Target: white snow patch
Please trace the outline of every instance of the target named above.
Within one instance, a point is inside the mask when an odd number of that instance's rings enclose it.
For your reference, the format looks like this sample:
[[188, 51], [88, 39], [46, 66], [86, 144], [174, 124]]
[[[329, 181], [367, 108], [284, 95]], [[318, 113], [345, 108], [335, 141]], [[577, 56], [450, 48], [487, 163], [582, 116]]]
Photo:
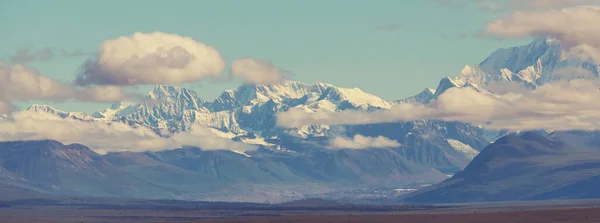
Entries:
[[480, 152], [476, 150], [472, 148], [472, 147], [457, 140], [451, 139], [447, 139], [447, 142], [457, 151], [463, 154], [469, 159], [471, 160], [475, 158], [479, 153]]
[[233, 133], [229, 132], [225, 132], [212, 128], [208, 128], [211, 132], [220, 137], [231, 139], [235, 137], [236, 135]]
[[243, 151], [237, 150], [229, 150], [235, 153], [243, 155], [247, 157], [251, 157], [251, 156], [247, 154]]
[[385, 108], [389, 108], [391, 107], [390, 103], [374, 95], [363, 92], [361, 89], [357, 88], [337, 88], [337, 92], [338, 90], [344, 98], [350, 102], [356, 105], [368, 105], [376, 107]]
[[253, 139], [247, 139], [249, 138], [243, 139], [241, 139], [241, 141], [247, 144], [261, 145], [268, 146], [274, 146], [274, 144], [269, 143], [264, 140], [264, 138], [258, 137], [257, 137]]

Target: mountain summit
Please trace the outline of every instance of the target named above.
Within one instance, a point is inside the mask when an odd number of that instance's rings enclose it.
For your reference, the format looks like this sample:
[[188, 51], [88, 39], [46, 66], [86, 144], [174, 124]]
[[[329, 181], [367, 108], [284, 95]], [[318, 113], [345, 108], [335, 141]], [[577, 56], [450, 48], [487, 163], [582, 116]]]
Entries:
[[589, 78], [598, 78], [600, 74], [600, 66], [589, 61], [574, 57], [567, 56], [563, 51], [562, 44], [557, 40], [547, 37], [539, 37], [529, 44], [522, 46], [500, 49], [494, 52], [477, 66], [465, 66], [461, 73], [455, 80], [458, 84], [463, 84], [469, 81], [485, 88], [492, 84], [500, 82], [513, 82], [520, 83], [529, 87], [536, 87], [553, 81]]

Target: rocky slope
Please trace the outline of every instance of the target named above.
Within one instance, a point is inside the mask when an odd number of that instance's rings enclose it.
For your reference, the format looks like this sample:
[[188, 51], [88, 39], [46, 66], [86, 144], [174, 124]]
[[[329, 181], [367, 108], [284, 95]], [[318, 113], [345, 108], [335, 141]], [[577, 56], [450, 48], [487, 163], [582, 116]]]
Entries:
[[[103, 156], [97, 154], [83, 145], [74, 144], [66, 145], [50, 140], [40, 141], [20, 141], [0, 143], [0, 185], [24, 188], [31, 190], [55, 194], [82, 195], [110, 197], [125, 197], [175, 199], [245, 201], [261, 202], [266, 201], [285, 201], [326, 194], [330, 192], [341, 191], [340, 186], [347, 190], [377, 185], [382, 186], [404, 185], [408, 183], [433, 183], [447, 178], [444, 174], [432, 168], [408, 160], [396, 151], [388, 149], [323, 151], [300, 154], [292, 156], [284, 152], [268, 152], [254, 151], [252, 155], [242, 154], [227, 150], [205, 150], [195, 147], [191, 147], [155, 152], [136, 153], [130, 152], [109, 153]], [[297, 190], [292, 193], [284, 192], [290, 188]]]

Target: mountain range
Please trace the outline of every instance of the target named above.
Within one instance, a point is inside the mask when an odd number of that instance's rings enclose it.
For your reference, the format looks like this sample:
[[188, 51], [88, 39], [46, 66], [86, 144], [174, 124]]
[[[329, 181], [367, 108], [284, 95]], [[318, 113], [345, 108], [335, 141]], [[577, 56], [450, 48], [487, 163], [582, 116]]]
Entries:
[[[80, 144], [64, 144], [53, 140], [13, 141], [0, 143], [0, 176], [3, 184], [16, 185], [48, 193], [102, 196], [191, 199], [231, 201], [282, 201], [316, 196], [327, 197], [338, 192], [366, 188], [404, 188], [444, 181], [457, 172], [453, 179], [470, 174], [482, 156], [495, 156], [488, 143], [495, 141], [491, 146], [500, 144], [486, 129], [465, 123], [432, 120], [356, 125], [312, 125], [295, 128], [284, 128], [276, 125], [276, 113], [296, 109], [312, 112], [338, 112], [348, 110], [371, 111], [385, 110], [402, 103], [429, 103], [451, 88], [471, 88], [477, 91], [492, 94], [498, 93], [494, 85], [504, 83], [518, 83], [530, 89], [558, 80], [597, 78], [600, 73], [600, 67], [584, 60], [562, 57], [561, 43], [550, 38], [538, 38], [528, 45], [497, 50], [477, 66], [466, 66], [456, 78], [443, 77], [435, 89], [428, 88], [411, 97], [389, 101], [355, 88], [345, 88], [323, 83], [309, 84], [293, 81], [272, 85], [259, 85], [245, 84], [235, 89], [225, 91], [213, 101], [207, 101], [191, 90], [172, 86], [158, 85], [153, 88], [141, 103], [119, 102], [104, 110], [90, 114], [61, 111], [46, 105], [33, 105], [26, 110], [73, 121], [105, 125], [121, 123], [137, 128], [142, 127], [150, 129], [161, 137], [167, 138], [183, 132], [190, 132], [194, 126], [201, 125], [221, 137], [257, 148], [251, 151], [243, 151], [185, 146], [158, 151], [98, 153]], [[336, 137], [353, 137], [358, 135], [368, 137], [384, 137], [398, 143], [384, 148], [330, 148], [327, 143]], [[563, 137], [579, 137], [570, 133]]]

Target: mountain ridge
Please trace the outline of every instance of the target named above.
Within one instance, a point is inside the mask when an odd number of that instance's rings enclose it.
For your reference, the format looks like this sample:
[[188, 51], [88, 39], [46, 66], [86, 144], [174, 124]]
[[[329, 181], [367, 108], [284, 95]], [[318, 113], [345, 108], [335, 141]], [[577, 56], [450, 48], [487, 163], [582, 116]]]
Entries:
[[[413, 96], [398, 100], [385, 100], [356, 88], [342, 88], [320, 82], [310, 85], [295, 81], [285, 81], [281, 84], [267, 85], [244, 84], [234, 89], [227, 90], [212, 101], [206, 101], [190, 89], [164, 85], [156, 85], [140, 103], [120, 102], [91, 115], [83, 113], [62, 111], [45, 105], [32, 105], [28, 111], [52, 114], [61, 118], [104, 125], [120, 122], [136, 128], [143, 127], [151, 129], [160, 137], [173, 137], [178, 134], [192, 131], [192, 126], [199, 125], [208, 129], [218, 137], [256, 146], [258, 150], [244, 152], [217, 148], [213, 151], [190, 147], [152, 152], [133, 153], [111, 153], [98, 157], [88, 153], [83, 160], [98, 159], [94, 168], [113, 174], [130, 185], [136, 185], [140, 182], [152, 182], [143, 192], [145, 196], [155, 196], [156, 191], [169, 190], [168, 196], [190, 199], [208, 198], [205, 191], [219, 187], [228, 188], [210, 194], [211, 198], [235, 197], [231, 188], [240, 188], [238, 192], [247, 191], [245, 185], [261, 185], [258, 193], [271, 194], [275, 197], [298, 197], [312, 192], [304, 187], [293, 187], [304, 192], [290, 195], [267, 185], [274, 183], [287, 187], [296, 182], [317, 182], [327, 190], [333, 185], [363, 185], [384, 184], [392, 186], [402, 183], [429, 182], [435, 183], [451, 175], [458, 174], [480, 157], [485, 157], [488, 143], [485, 130], [479, 127], [459, 122], [430, 120], [358, 125], [311, 125], [294, 128], [284, 128], [276, 125], [276, 113], [296, 109], [311, 112], [335, 112], [354, 110], [367, 112], [385, 110], [402, 103], [431, 103], [450, 88], [467, 88], [493, 95], [495, 83], [513, 83], [522, 84], [531, 89], [557, 79], [556, 70], [565, 68], [593, 70], [595, 65], [559, 55], [560, 45], [548, 39], [538, 39], [528, 45], [498, 50], [478, 65], [467, 65], [456, 78], [442, 77], [435, 89], [427, 88]], [[390, 148], [370, 148], [363, 150], [331, 150], [328, 144], [336, 137], [352, 138], [357, 135], [368, 137], [383, 137], [398, 142], [398, 146]], [[107, 193], [87, 184], [91, 191], [83, 191], [98, 194]], [[188, 181], [178, 181], [171, 176], [186, 176], [193, 179]], [[71, 147], [63, 144], [65, 151], [74, 151]], [[91, 178], [96, 173], [89, 173], [81, 177]], [[240, 174], [239, 169], [247, 170], [248, 174]], [[199, 183], [206, 187], [194, 189]], [[35, 154], [25, 154], [20, 159], [31, 156]], [[78, 192], [76, 187], [68, 193]], [[203, 181], [215, 182], [203, 185]], [[14, 177], [12, 171], [7, 177]], [[170, 184], [163, 181], [175, 181]]]
[[485, 148], [464, 170], [457, 173], [451, 178], [431, 187], [416, 192], [403, 198], [404, 201], [416, 203], [455, 203], [529, 200], [566, 199], [599, 198], [600, 194], [596, 189], [600, 183], [598, 174], [600, 157], [600, 153], [596, 151], [575, 148], [561, 141], [557, 141], [532, 132], [521, 134], [510, 134], [499, 139]]

